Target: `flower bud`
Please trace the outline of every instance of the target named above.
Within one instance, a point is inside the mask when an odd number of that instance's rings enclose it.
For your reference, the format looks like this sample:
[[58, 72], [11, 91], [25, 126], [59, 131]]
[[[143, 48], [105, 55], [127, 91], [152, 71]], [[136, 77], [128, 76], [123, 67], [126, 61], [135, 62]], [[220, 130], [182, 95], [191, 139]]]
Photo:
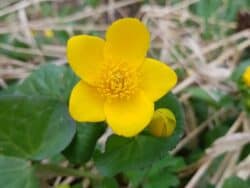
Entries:
[[164, 108], [160, 108], [155, 111], [152, 119], [148, 127], [149, 130], [152, 135], [159, 137], [168, 137], [172, 135], [176, 126], [176, 120], [175, 116], [171, 110]]

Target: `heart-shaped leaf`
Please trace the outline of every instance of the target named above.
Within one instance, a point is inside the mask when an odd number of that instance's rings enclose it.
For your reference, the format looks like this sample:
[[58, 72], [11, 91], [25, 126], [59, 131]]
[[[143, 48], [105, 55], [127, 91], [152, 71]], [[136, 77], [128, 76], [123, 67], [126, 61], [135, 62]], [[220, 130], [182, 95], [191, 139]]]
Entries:
[[5, 188], [38, 188], [38, 181], [33, 172], [34, 171], [30, 163], [21, 159], [16, 158], [12, 157], [0, 156], [0, 187]]
[[24, 81], [22, 84], [13, 86], [8, 89], [3, 91], [2, 94], [20, 95], [45, 96], [62, 102], [67, 103], [68, 99], [68, 98], [73, 87], [79, 79], [75, 76], [71, 69], [67, 67], [63, 66], [57, 66], [53, 64], [45, 64], [35, 71], [26, 79]]
[[0, 143], [1, 153], [6, 155], [22, 157], [30, 159], [42, 159], [58, 153], [66, 147], [70, 142], [75, 132], [75, 125], [69, 116], [66, 106], [52, 99], [44, 97], [38, 97], [16, 96], [11, 95], [9, 96], [0, 96]]

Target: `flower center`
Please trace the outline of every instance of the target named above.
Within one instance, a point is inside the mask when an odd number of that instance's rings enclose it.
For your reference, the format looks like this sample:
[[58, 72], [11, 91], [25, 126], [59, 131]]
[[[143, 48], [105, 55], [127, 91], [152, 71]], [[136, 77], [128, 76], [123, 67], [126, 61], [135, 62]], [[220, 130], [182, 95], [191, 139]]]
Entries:
[[138, 84], [138, 71], [133, 68], [129, 67], [127, 63], [115, 63], [109, 60], [104, 63], [97, 85], [97, 89], [99, 93], [103, 96], [107, 98], [116, 99], [128, 99], [136, 92]]

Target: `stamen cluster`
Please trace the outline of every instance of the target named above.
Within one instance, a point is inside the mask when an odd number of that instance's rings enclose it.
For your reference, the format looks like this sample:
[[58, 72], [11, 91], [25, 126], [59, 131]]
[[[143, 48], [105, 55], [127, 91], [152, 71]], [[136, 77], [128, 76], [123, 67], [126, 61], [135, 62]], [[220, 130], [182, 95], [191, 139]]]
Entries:
[[136, 91], [138, 87], [138, 74], [137, 70], [132, 69], [124, 62], [119, 63], [115, 63], [109, 60], [104, 63], [102, 68], [100, 74], [99, 78], [97, 82], [97, 89], [100, 94], [104, 97], [114, 99], [129, 99]]

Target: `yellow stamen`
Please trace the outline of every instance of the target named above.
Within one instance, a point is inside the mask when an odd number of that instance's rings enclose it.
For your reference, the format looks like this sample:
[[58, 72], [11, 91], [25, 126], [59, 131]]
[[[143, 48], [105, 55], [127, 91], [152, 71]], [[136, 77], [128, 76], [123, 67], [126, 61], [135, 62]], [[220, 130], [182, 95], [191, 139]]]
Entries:
[[126, 62], [120, 61], [120, 63], [115, 62], [111, 59], [107, 59], [103, 64], [97, 83], [97, 89], [100, 94], [104, 97], [108, 98], [109, 99], [128, 99], [137, 91], [138, 83], [138, 71], [134, 69], [131, 69]]

